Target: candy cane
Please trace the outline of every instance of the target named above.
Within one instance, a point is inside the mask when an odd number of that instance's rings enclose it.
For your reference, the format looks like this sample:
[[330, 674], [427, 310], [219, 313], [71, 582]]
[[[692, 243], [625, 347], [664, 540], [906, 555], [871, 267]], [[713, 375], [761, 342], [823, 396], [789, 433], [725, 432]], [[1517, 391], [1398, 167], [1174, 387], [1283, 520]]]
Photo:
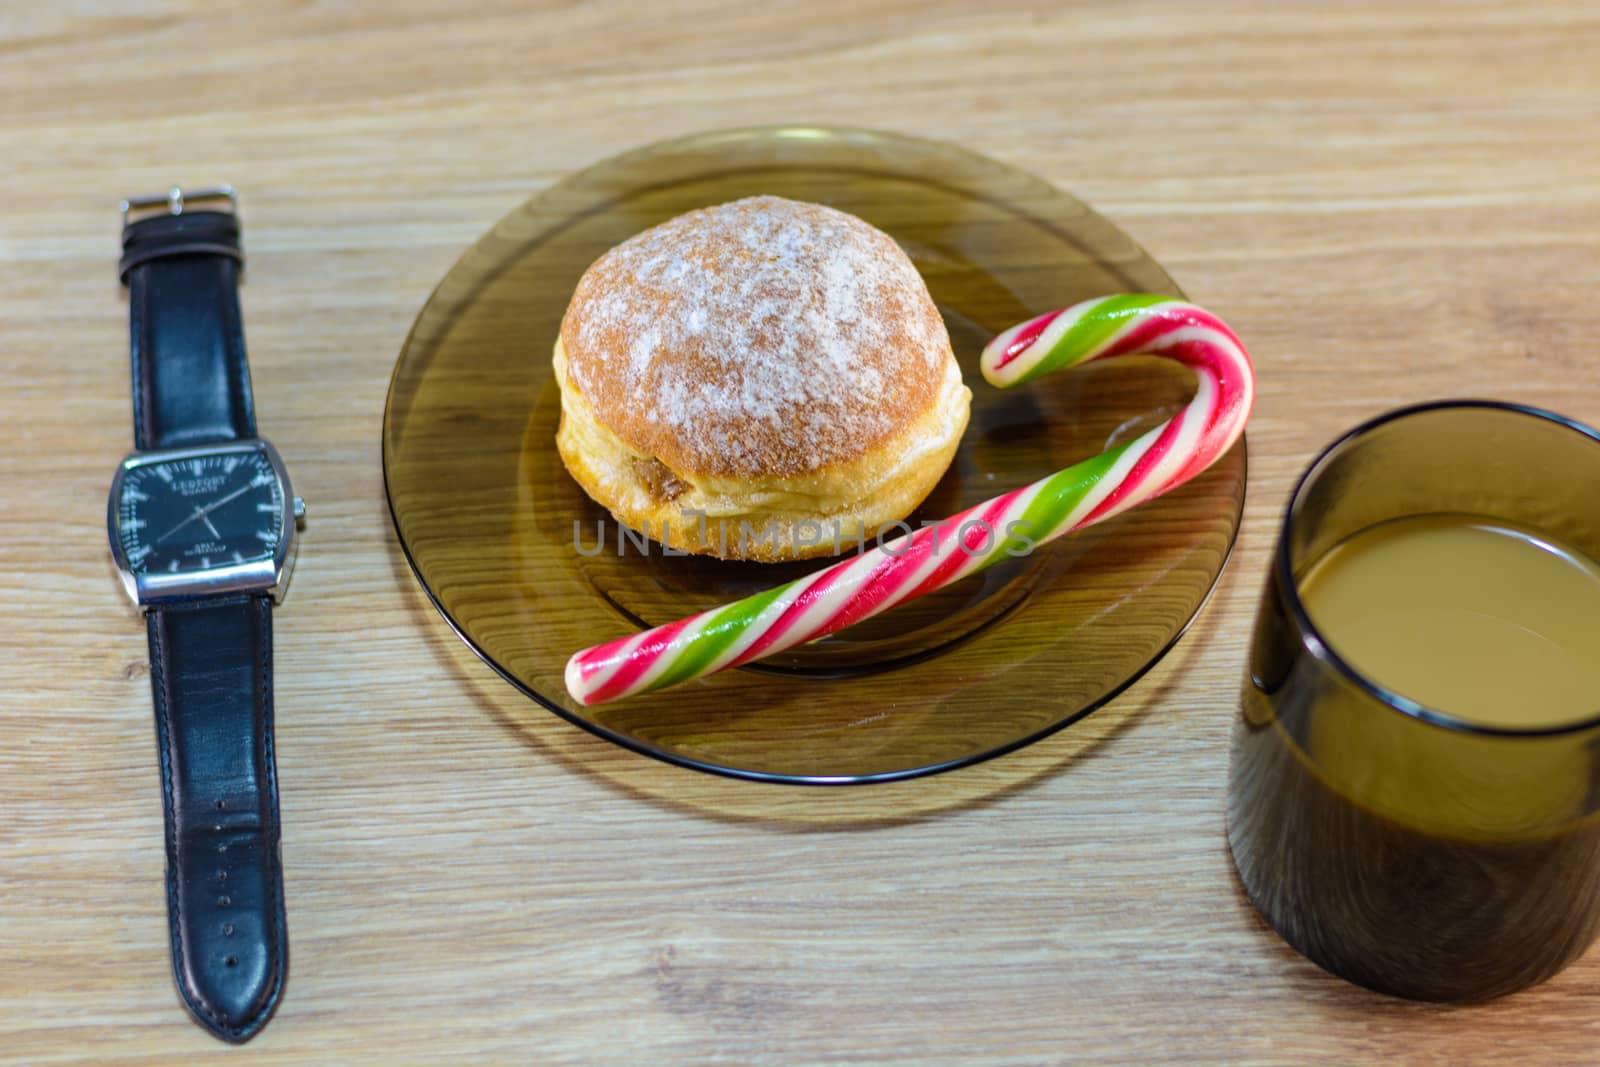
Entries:
[[1218, 318], [1194, 305], [1161, 295], [1127, 294], [1092, 300], [1029, 320], [1000, 334], [985, 347], [979, 363], [986, 381], [1005, 388], [1049, 372], [1093, 360], [1135, 354], [1163, 355], [1192, 369], [1199, 383], [1193, 400], [1169, 420], [1135, 440], [793, 582], [696, 615], [578, 652], [566, 663], [565, 685], [575, 700], [587, 706], [661, 688], [749, 662], [828, 635], [974, 573], [1002, 559], [1120, 513], [1176, 487], [1204, 470], [1236, 441], [1245, 427], [1254, 399], [1254, 373], [1248, 354], [1232, 331]]

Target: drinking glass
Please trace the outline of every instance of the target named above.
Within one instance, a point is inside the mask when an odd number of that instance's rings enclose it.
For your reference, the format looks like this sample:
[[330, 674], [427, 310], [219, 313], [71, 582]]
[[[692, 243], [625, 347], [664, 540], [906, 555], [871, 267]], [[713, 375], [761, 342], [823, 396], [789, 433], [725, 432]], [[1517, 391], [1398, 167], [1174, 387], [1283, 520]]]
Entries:
[[[1469, 722], [1391, 691], [1339, 656], [1339, 634], [1319, 632], [1300, 595], [1308, 569], [1344, 539], [1391, 519], [1444, 514], [1479, 516], [1539, 532], [1600, 560], [1600, 434], [1549, 412], [1495, 402], [1452, 401], [1404, 409], [1373, 420], [1337, 440], [1310, 465], [1290, 497], [1257, 619], [1230, 760], [1227, 834], [1243, 888], [1260, 913], [1293, 947], [1331, 972], [1381, 992], [1428, 1000], [1476, 1000], [1502, 995], [1547, 979], [1584, 952], [1600, 928], [1600, 691], [1589, 718], [1534, 728]], [[1527, 702], [1541, 701], [1540, 676], [1516, 683]]]

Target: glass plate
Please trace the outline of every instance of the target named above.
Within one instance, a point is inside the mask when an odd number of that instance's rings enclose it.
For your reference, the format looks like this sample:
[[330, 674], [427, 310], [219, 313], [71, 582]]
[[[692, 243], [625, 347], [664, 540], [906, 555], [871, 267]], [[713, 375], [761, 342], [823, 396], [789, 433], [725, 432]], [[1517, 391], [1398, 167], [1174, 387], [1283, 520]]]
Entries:
[[1243, 441], [1203, 476], [1161, 499], [822, 641], [736, 671], [591, 709], [566, 695], [562, 669], [571, 652], [786, 581], [823, 563], [764, 565], [642, 553], [631, 543], [594, 552], [597, 524], [617, 528], [566, 473], [553, 445], [560, 410], [550, 356], [566, 304], [584, 268], [615, 243], [686, 210], [763, 192], [829, 204], [862, 217], [898, 239], [927, 280], [974, 396], [971, 422], [952, 468], [910, 521], [943, 517], [1140, 434], [1185, 404], [1193, 382], [1182, 368], [1151, 358], [1097, 363], [1002, 393], [984, 384], [976, 366], [982, 344], [1000, 329], [1052, 308], [1116, 291], [1180, 292], [1162, 269], [1109, 222], [1039, 179], [950, 145], [867, 131], [789, 127], [714, 132], [662, 143], [612, 159], [561, 181], [500, 221], [451, 268], [419, 315], [394, 371], [384, 421], [384, 477], [398, 539], [423, 587], [448, 622], [491, 668], [549, 710], [628, 748], [686, 766], [748, 778], [827, 783], [884, 780], [944, 770], [1010, 751], [1074, 722], [1124, 689], [1175, 643], [1204, 602], [1231, 551], [1243, 503], [1246, 461]]

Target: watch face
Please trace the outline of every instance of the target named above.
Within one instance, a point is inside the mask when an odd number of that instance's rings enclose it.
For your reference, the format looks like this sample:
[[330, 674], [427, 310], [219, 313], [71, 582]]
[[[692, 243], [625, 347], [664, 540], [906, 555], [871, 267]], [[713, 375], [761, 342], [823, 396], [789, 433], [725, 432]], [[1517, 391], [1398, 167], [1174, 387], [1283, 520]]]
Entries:
[[149, 462], [129, 469], [124, 475], [117, 505], [117, 533], [130, 568], [135, 574], [180, 574], [271, 559], [283, 535], [284, 503], [279, 480], [267, 453], [256, 449]]

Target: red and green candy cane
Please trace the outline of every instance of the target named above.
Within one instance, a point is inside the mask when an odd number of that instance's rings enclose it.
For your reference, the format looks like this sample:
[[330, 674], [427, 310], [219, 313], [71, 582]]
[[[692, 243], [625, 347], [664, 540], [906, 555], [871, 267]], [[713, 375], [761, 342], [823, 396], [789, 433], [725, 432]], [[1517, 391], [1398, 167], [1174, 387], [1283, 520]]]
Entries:
[[800, 579], [705, 612], [580, 651], [569, 659], [564, 678], [570, 695], [583, 705], [599, 704], [732, 668], [828, 635], [981, 570], [1008, 556], [1116, 515], [1189, 481], [1227, 451], [1243, 432], [1253, 404], [1256, 383], [1250, 357], [1232, 330], [1214, 315], [1190, 303], [1159, 295], [1125, 294], [1091, 300], [1026, 321], [993, 338], [979, 361], [985, 381], [1002, 389], [1093, 360], [1145, 353], [1172, 359], [1193, 370], [1198, 384], [1192, 401], [1169, 420], [1132, 441]]

